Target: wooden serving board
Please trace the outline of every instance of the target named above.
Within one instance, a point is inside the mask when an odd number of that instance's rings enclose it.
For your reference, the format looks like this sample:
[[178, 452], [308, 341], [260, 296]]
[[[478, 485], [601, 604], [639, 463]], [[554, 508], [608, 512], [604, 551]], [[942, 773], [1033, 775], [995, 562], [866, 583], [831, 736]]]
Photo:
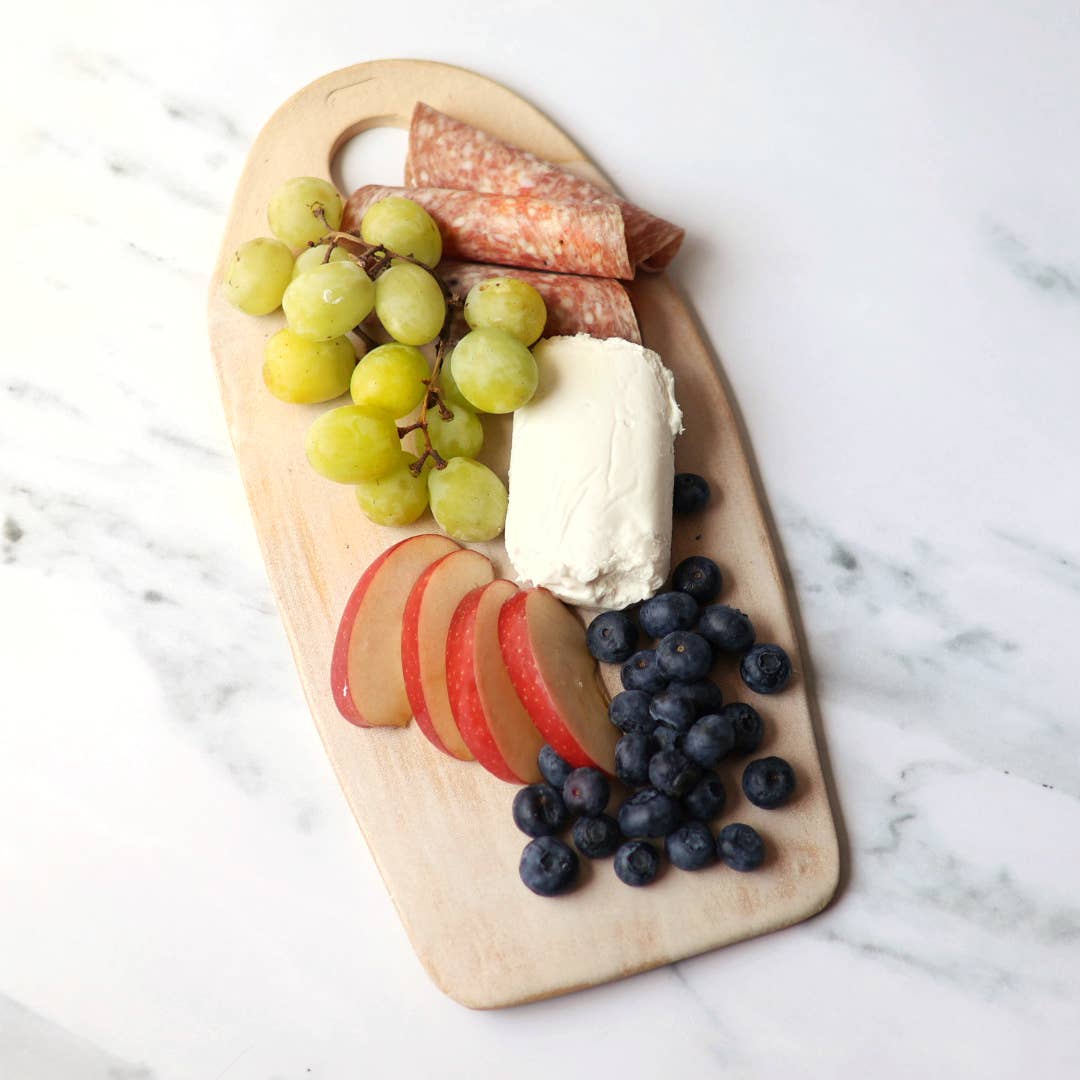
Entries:
[[[260, 376], [264, 341], [282, 325], [281, 314], [251, 319], [226, 302], [220, 285], [227, 259], [243, 240], [267, 234], [266, 208], [273, 189], [292, 175], [329, 176], [334, 153], [354, 134], [377, 125], [406, 127], [417, 99], [606, 184], [576, 145], [539, 111], [501, 85], [463, 69], [422, 61], [377, 61], [344, 69], [312, 83], [284, 104], [259, 134], [239, 183], [210, 290], [209, 331], [227, 419], [260, 542], [308, 703], [334, 769], [420, 959], [436, 983], [454, 999], [472, 1008], [504, 1007], [591, 986], [793, 924], [820, 911], [834, 894], [838, 879], [838, 844], [811, 721], [813, 707], [800, 656], [800, 630], [747, 447], [713, 357], [678, 293], [664, 276], [642, 276], [629, 288], [645, 340], [673, 370], [687, 431], [677, 442], [677, 468], [706, 475], [716, 493], [709, 511], [676, 524], [672, 562], [696, 552], [716, 557], [726, 577], [723, 599], [751, 613], [761, 641], [776, 641], [789, 650], [797, 675], [785, 693], [757, 700], [739, 685], [733, 663], [715, 673], [728, 699], [751, 700], [765, 718], [767, 733], [760, 754], [779, 754], [793, 763], [799, 783], [795, 799], [783, 810], [768, 812], [751, 807], [738, 788], [743, 760], [724, 762], [720, 770], [730, 797], [722, 822], [745, 821], [760, 829], [768, 842], [769, 859], [757, 873], [740, 874], [719, 866], [692, 875], [669, 868], [649, 889], [629, 889], [614, 878], [609, 861], [585, 865], [578, 890], [556, 900], [537, 898], [522, 886], [516, 871], [524, 839], [512, 824], [509, 807], [517, 789], [492, 777], [477, 764], [457, 762], [435, 750], [416, 727], [362, 731], [341, 719], [331, 698], [328, 667], [339, 616], [356, 580], [376, 554], [408, 534], [436, 529], [429, 515], [407, 529], [378, 528], [360, 515], [351, 488], [324, 481], [307, 466], [303, 451], [303, 433], [324, 407], [281, 404], [265, 390]], [[485, 417], [485, 460], [505, 477], [509, 432], [508, 418]], [[500, 541], [477, 545], [505, 576], [514, 576]]]

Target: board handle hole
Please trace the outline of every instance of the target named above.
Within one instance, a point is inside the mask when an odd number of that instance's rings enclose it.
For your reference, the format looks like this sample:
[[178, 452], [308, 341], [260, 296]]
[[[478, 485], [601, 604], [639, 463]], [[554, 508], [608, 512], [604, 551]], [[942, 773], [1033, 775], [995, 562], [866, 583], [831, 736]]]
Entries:
[[345, 133], [332, 152], [330, 167], [331, 180], [345, 198], [361, 186], [369, 184], [400, 186], [404, 185], [404, 166], [408, 143], [408, 130], [394, 125], [397, 119], [388, 117], [370, 122], [376, 126], [366, 126], [358, 131]]

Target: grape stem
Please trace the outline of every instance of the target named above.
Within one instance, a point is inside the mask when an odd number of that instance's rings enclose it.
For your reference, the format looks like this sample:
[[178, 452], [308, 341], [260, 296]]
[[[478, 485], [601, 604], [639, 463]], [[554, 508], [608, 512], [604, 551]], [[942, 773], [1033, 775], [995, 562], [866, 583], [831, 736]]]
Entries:
[[[417, 265], [432, 275], [439, 286], [446, 303], [446, 313], [443, 325], [435, 341], [435, 351], [431, 377], [425, 381], [428, 388], [421, 405], [419, 417], [415, 423], [397, 429], [399, 438], [418, 430], [423, 433], [424, 447], [416, 462], [409, 466], [413, 475], [419, 477], [428, 458], [432, 460], [436, 469], [446, 469], [447, 461], [437, 451], [431, 441], [428, 420], [429, 409], [435, 408], [443, 421], [451, 421], [454, 415], [443, 398], [439, 380], [446, 357], [454, 342], [456, 317], [463, 307], [463, 301], [453, 296], [443, 280], [433, 269], [417, 259], [394, 252], [381, 245], [369, 244], [353, 233], [339, 230], [330, 230], [319, 242], [328, 246], [323, 262], [329, 262], [335, 248], [339, 246], [374, 280], [391, 265], [393, 260], [399, 260]], [[358, 325], [353, 331], [371, 348], [376, 346], [376, 341]], [[315, 215], [326, 224], [325, 214], [318, 208]]]

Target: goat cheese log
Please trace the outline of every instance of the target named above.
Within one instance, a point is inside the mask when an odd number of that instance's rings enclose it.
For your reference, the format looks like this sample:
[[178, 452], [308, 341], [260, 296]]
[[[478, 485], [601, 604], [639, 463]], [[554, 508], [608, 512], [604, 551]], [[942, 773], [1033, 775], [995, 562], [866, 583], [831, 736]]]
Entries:
[[682, 415], [674, 396], [674, 380], [657, 353], [624, 340], [598, 340], [583, 334], [541, 340], [533, 349], [541, 379], [534, 398], [514, 413], [509, 474], [509, 503], [505, 528], [505, 548], [520, 581], [544, 587], [571, 604], [617, 610], [653, 595], [664, 583], [670, 562], [675, 436], [682, 431]]
[[342, 229], [358, 231], [363, 215], [372, 204], [391, 195], [405, 196], [423, 206], [435, 221], [442, 236], [444, 254], [474, 261], [601, 277], [631, 279], [635, 274], [628, 253], [622, 214], [614, 203], [572, 203], [525, 195], [485, 194], [472, 191], [431, 188], [398, 188], [367, 185], [354, 192], [346, 203]]
[[631, 265], [657, 272], [667, 267], [678, 252], [685, 234], [681, 228], [651, 214], [561, 166], [543, 160], [526, 151], [513, 147], [474, 127], [418, 101], [412, 115], [405, 175], [407, 186], [447, 188], [521, 196], [531, 196], [562, 203], [615, 203], [625, 223], [625, 237]]
[[614, 280], [535, 271], [473, 263], [442, 261], [437, 270], [453, 296], [464, 299], [475, 284], [497, 277], [512, 276], [535, 287], [545, 302], [548, 316], [542, 337], [550, 337], [586, 333], [595, 338], [621, 338], [639, 344], [641, 340], [639, 328], [629, 297], [621, 284]]

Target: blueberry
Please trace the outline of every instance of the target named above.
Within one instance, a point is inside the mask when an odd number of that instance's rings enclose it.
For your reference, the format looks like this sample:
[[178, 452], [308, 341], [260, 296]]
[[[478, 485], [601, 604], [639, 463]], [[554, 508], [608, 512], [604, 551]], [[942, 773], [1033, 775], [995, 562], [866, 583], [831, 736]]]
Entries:
[[613, 724], [623, 732], [638, 732], [649, 734], [656, 725], [656, 720], [650, 716], [650, 706], [652, 699], [648, 693], [640, 690], [626, 690], [614, 695], [609, 707], [609, 715]]
[[751, 826], [741, 823], [731, 823], [722, 828], [716, 840], [717, 852], [721, 860], [731, 869], [744, 872], [751, 871], [759, 867], [765, 859], [765, 847], [762, 838]]
[[621, 678], [622, 684], [626, 690], [640, 690], [649, 693], [654, 693], [664, 689], [669, 681], [660, 670], [657, 655], [653, 649], [636, 652], [621, 667]]
[[691, 630], [698, 620], [698, 603], [686, 592], [666, 592], [653, 597], [645, 601], [639, 610], [639, 619], [642, 629], [652, 638], [659, 639], [676, 630]]
[[588, 627], [586, 637], [587, 647], [592, 656], [599, 661], [607, 663], [621, 663], [629, 658], [634, 652], [638, 639], [638, 629], [630, 616], [625, 612], [613, 611], [603, 613], [595, 618]]
[[681, 744], [682, 738], [682, 734], [678, 729], [661, 724], [656, 727], [652, 734], [652, 739], [658, 750], [668, 750], [677, 748]]
[[666, 838], [665, 847], [670, 862], [679, 869], [690, 871], [699, 870], [711, 864], [717, 857], [716, 843], [707, 825], [701, 821], [693, 820], [684, 824], [674, 831]]
[[661, 672], [669, 679], [674, 679], [684, 682], [691, 682], [706, 678], [714, 659], [708, 642], [698, 634], [680, 630], [668, 634], [657, 643], [656, 652]]
[[663, 724], [683, 733], [695, 722], [695, 710], [691, 701], [676, 692], [667, 690], [653, 696], [648, 707], [649, 715], [653, 723], [654, 730], [657, 724]]
[[527, 844], [522, 854], [519, 866], [519, 874], [525, 885], [535, 894], [546, 897], [558, 895], [568, 890], [576, 879], [579, 865], [577, 855], [566, 843], [556, 837], [542, 836]]
[[648, 783], [648, 765], [652, 753], [649, 736], [639, 732], [625, 734], [616, 744], [614, 760], [615, 770], [617, 777], [630, 787], [639, 787]]
[[673, 510], [675, 514], [687, 514], [699, 512], [708, 504], [710, 497], [710, 487], [704, 478], [697, 474], [689, 473], [680, 473], [675, 476], [673, 496]]
[[513, 801], [512, 812], [514, 821], [518, 828], [527, 835], [534, 837], [547, 836], [560, 831], [567, 822], [568, 814], [563, 798], [555, 788], [547, 784], [534, 784], [525, 787], [518, 791]]
[[741, 677], [748, 688], [757, 693], [766, 694], [776, 693], [784, 689], [790, 679], [791, 671], [790, 659], [787, 654], [780, 646], [773, 644], [761, 644], [751, 648], [742, 659], [740, 666]]
[[739, 609], [725, 605], [711, 605], [702, 612], [697, 630], [720, 652], [739, 653], [746, 651], [755, 643], [755, 631], [751, 620]]
[[653, 845], [641, 840], [632, 840], [625, 843], [616, 851], [614, 861], [614, 870], [618, 878], [624, 883], [631, 886], [645, 886], [652, 882], [656, 876], [660, 865], [659, 853]]
[[690, 556], [679, 563], [674, 570], [672, 578], [672, 589], [688, 594], [699, 604], [707, 604], [719, 594], [722, 586], [722, 577], [718, 565], [712, 560], [703, 556]]
[[575, 846], [582, 855], [591, 859], [607, 857], [614, 853], [623, 840], [617, 824], [613, 818], [605, 814], [594, 816], [579, 817], [573, 828], [573, 838]]
[[744, 769], [742, 780], [743, 790], [750, 802], [761, 808], [772, 809], [780, 806], [787, 802], [795, 788], [795, 775], [790, 765], [784, 759], [773, 756], [752, 761]]
[[663, 837], [677, 827], [681, 820], [681, 810], [673, 798], [653, 788], [645, 788], [625, 800], [618, 812], [618, 824], [625, 837]]
[[683, 749], [689, 758], [703, 767], [710, 768], [719, 763], [735, 746], [735, 729], [730, 717], [714, 714], [699, 718], [686, 734], [683, 740]]
[[601, 814], [607, 804], [610, 794], [610, 787], [607, 778], [600, 770], [590, 767], [582, 767], [573, 770], [564, 783], [562, 795], [566, 808], [571, 814], [593, 816]]
[[669, 691], [675, 692], [691, 701], [694, 707], [696, 717], [719, 712], [723, 704], [723, 694], [719, 687], [709, 679], [703, 679], [691, 682], [685, 682], [674, 680], [668, 686]]
[[538, 763], [540, 771], [545, 780], [559, 792], [573, 768], [566, 761], [562, 759], [550, 745], [544, 745], [541, 749], [538, 756]]
[[701, 821], [711, 821], [721, 813], [726, 802], [726, 791], [720, 779], [714, 774], [709, 773], [702, 777], [683, 799], [683, 807], [687, 817]]
[[763, 738], [763, 723], [761, 717], [753, 707], [744, 703], [732, 702], [722, 708], [721, 715], [730, 718], [733, 724], [735, 735], [734, 750], [738, 753], [751, 753], [757, 750]]
[[700, 775], [700, 770], [679, 749], [660, 750], [650, 759], [649, 770], [649, 780], [654, 787], [665, 794], [678, 798], [686, 794], [696, 783]]

